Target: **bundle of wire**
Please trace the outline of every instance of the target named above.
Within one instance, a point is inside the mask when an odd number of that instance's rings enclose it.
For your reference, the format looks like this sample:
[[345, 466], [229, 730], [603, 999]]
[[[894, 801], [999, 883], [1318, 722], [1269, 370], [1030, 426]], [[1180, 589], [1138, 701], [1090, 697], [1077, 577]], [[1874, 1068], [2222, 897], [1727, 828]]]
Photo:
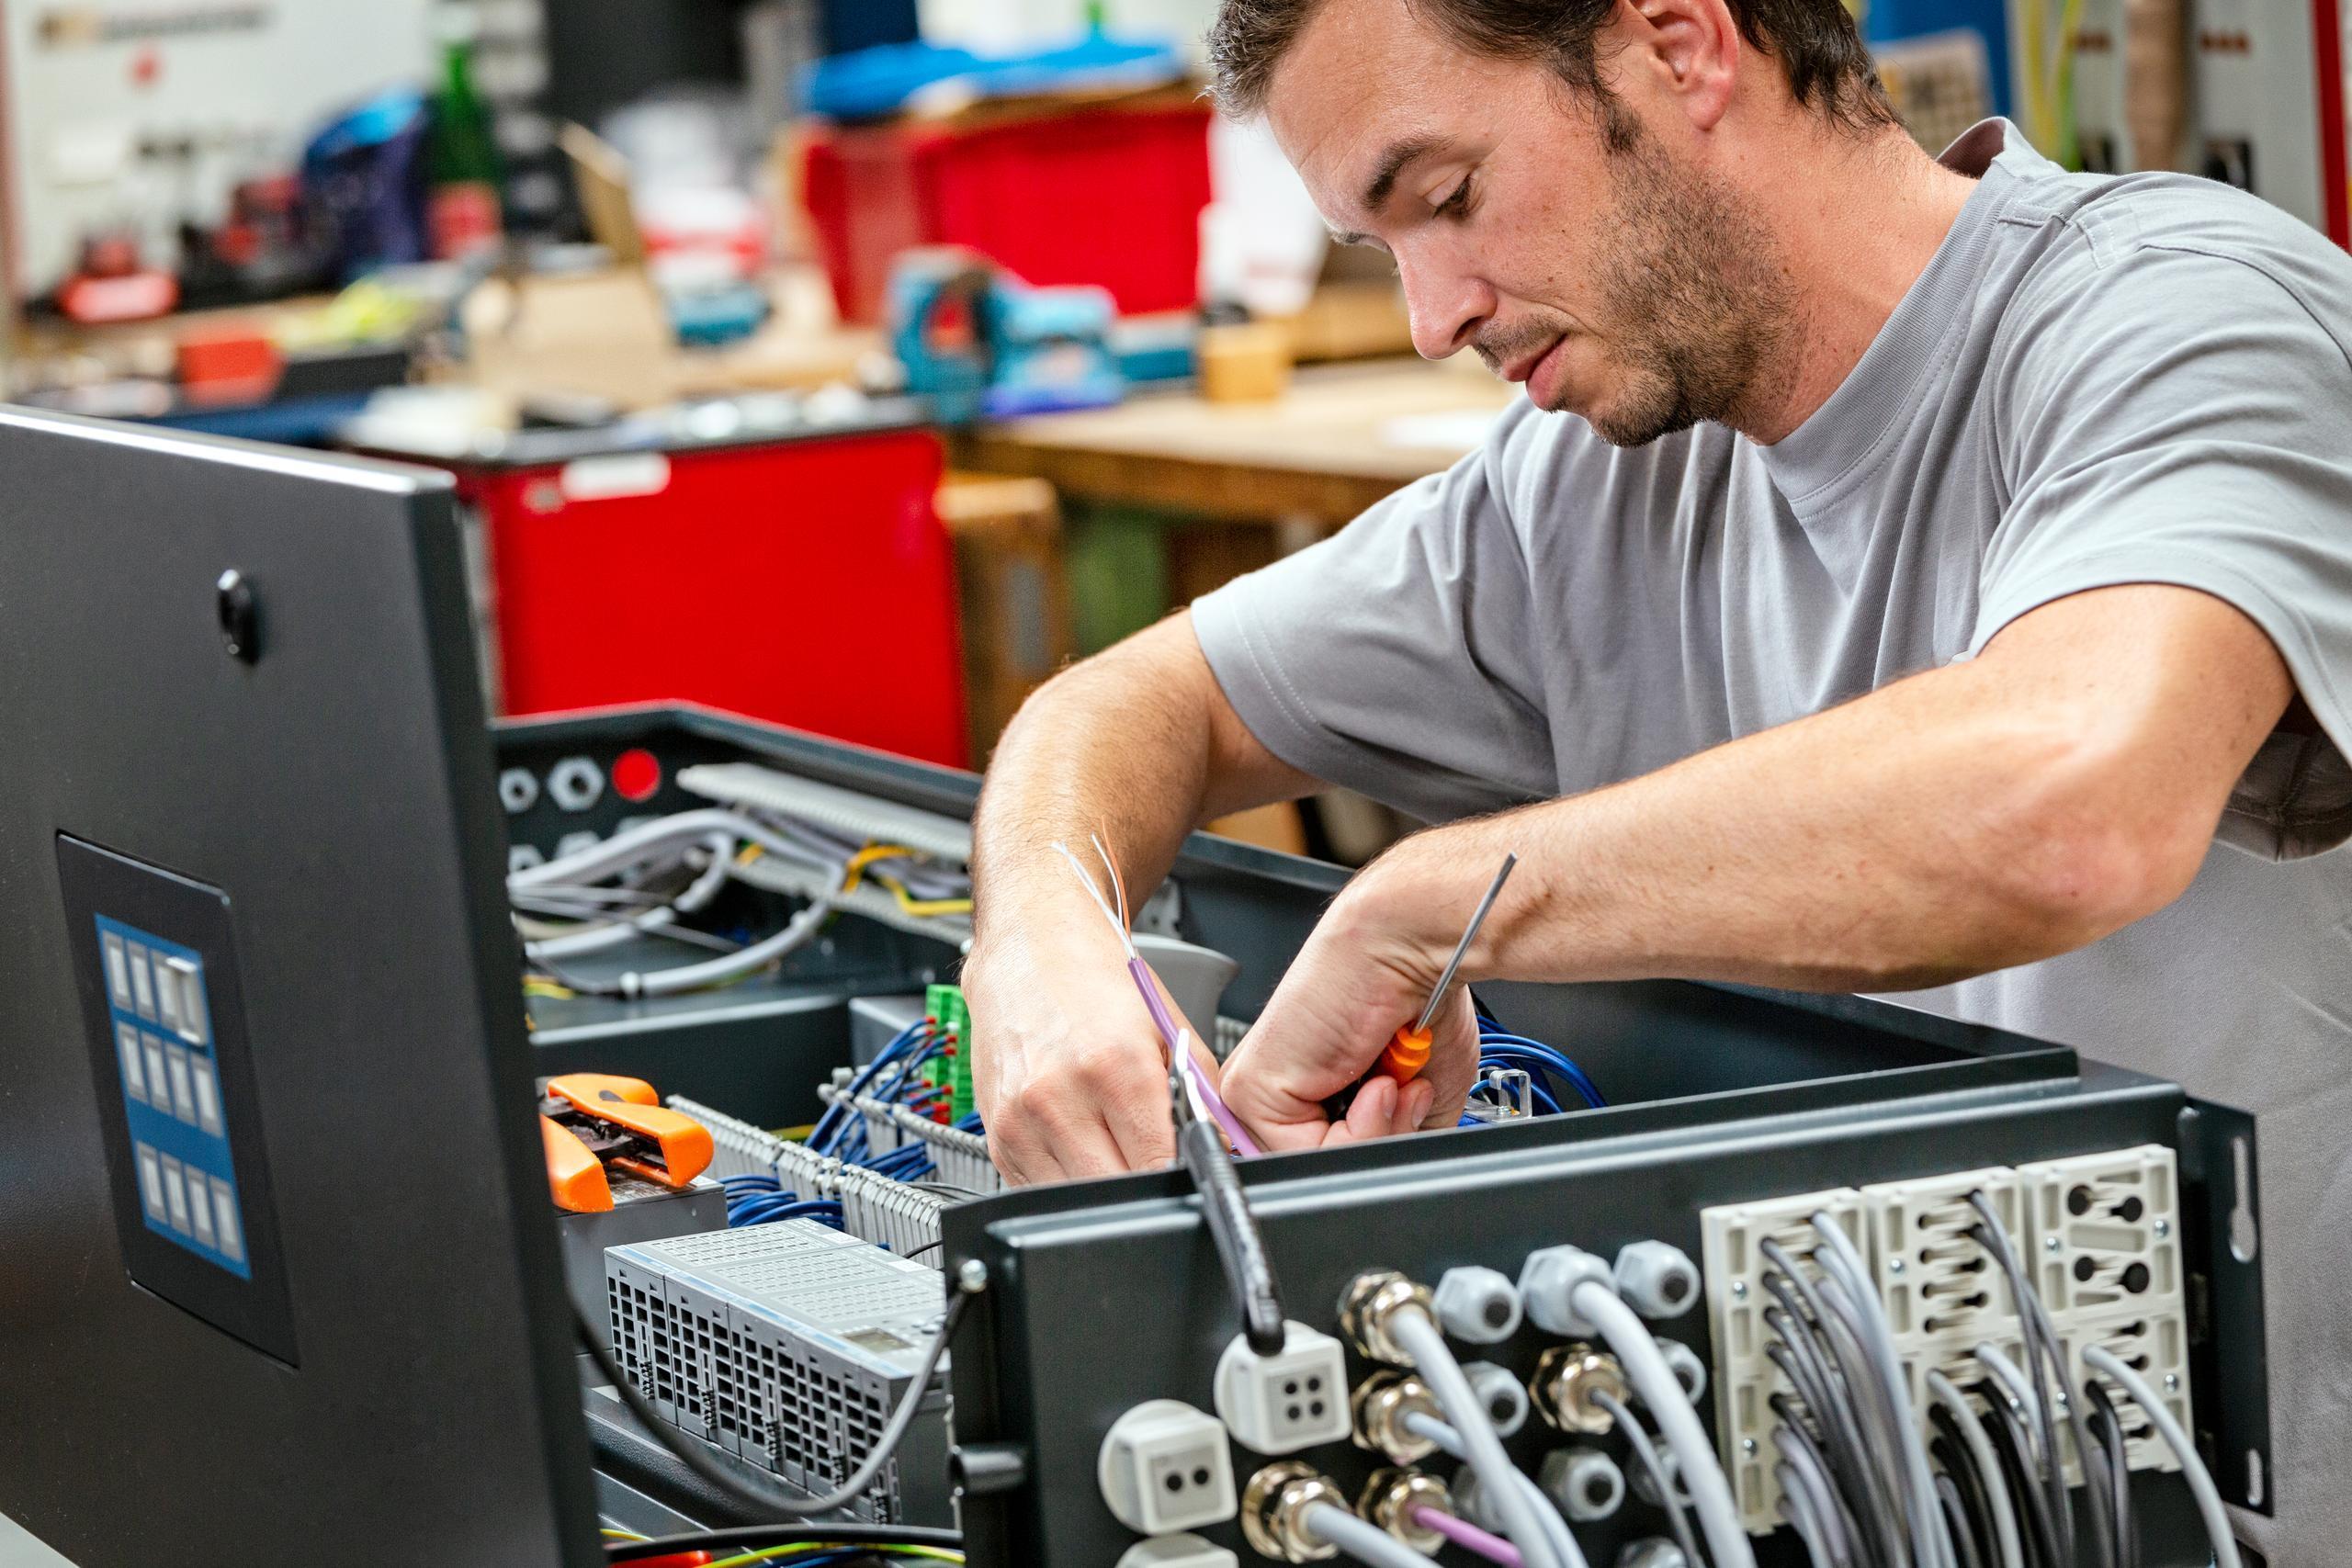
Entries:
[[836, 1565], [918, 1562], [962, 1563], [967, 1559], [954, 1531], [907, 1527], [838, 1524], [795, 1527], [752, 1526], [653, 1538], [621, 1529], [605, 1529], [607, 1560], [613, 1562], [647, 1562], [698, 1552], [708, 1558], [707, 1568], [743, 1568], [755, 1563], [782, 1563], [793, 1568], [832, 1568]]
[[[1988, 1199], [1981, 1191], [1969, 1197], [1977, 1222], [1965, 1233], [2006, 1280], [2017, 1308], [2026, 1368], [1990, 1342], [1973, 1348], [1979, 1374], [1965, 1388], [1940, 1369], [1926, 1372], [1923, 1424], [1867, 1267], [1838, 1222], [1826, 1212], [1812, 1216], [1810, 1269], [1776, 1239], [1764, 1241], [1767, 1353], [1789, 1385], [1770, 1397], [1781, 1511], [1820, 1568], [2139, 1568], [2125, 1443], [2130, 1436], [2102, 1380], [2113, 1382], [2166, 1438], [2188, 1477], [2221, 1568], [2237, 1568], [2238, 1555], [2203, 1461], [2145, 1379], [2097, 1345], [2085, 1348], [2083, 1361], [2100, 1374], [2074, 1386], [2052, 1321]], [[2080, 1549], [2059, 1433], [2067, 1431], [2086, 1495]]]
[[[509, 874], [508, 892], [537, 991], [545, 995], [659, 996], [729, 985], [781, 962], [814, 937], [842, 900], [868, 878], [890, 890], [901, 912], [916, 919], [951, 919], [969, 915], [969, 876], [961, 867], [940, 864], [902, 845], [856, 843], [786, 816], [714, 807], [677, 813], [619, 833], [575, 853]], [[687, 919], [706, 911], [741, 865], [765, 854], [806, 868], [827, 889], [772, 932], [733, 938], [700, 929]], [[600, 980], [576, 976], [564, 967], [575, 960], [613, 950], [644, 937], [718, 951], [718, 956]]]
[[[1473, 1098], [1498, 1099], [1496, 1075], [1521, 1072], [1527, 1074], [1532, 1112], [1538, 1115], [1561, 1114], [1563, 1085], [1590, 1109], [1603, 1108], [1608, 1102], [1583, 1068], [1553, 1046], [1508, 1031], [1481, 1010], [1477, 1015], [1479, 1032], [1478, 1076], [1471, 1090]], [[1495, 1122], [1465, 1113], [1459, 1125], [1493, 1125]]]
[[843, 1206], [836, 1200], [804, 1200], [793, 1191], [784, 1190], [775, 1176], [739, 1175], [721, 1179], [728, 1203], [728, 1224], [734, 1227], [806, 1218], [818, 1221], [837, 1229], [842, 1228]]

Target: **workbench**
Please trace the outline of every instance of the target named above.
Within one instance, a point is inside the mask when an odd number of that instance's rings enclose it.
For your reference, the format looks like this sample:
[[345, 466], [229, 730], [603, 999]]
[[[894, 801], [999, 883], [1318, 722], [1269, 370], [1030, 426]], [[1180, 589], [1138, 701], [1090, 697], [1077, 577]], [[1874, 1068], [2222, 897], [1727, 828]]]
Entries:
[[1140, 392], [1118, 408], [1019, 419], [980, 427], [959, 439], [956, 460], [962, 468], [1046, 479], [1069, 501], [1136, 505], [1227, 522], [1281, 525], [1292, 530], [1334, 530], [1398, 488], [1449, 466], [1476, 444], [1483, 423], [1519, 396], [1516, 389], [1476, 369], [1396, 359], [1302, 369], [1283, 399], [1272, 402], [1213, 404], [1187, 392]]

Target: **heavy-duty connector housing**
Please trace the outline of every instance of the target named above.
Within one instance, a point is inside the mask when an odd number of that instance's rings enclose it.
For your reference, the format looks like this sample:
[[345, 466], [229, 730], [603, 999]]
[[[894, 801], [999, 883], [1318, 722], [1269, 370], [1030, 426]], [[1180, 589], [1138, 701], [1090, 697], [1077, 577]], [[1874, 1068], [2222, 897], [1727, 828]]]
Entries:
[[1358, 1514], [1399, 1541], [1424, 1555], [1435, 1555], [1447, 1542], [1441, 1533], [1417, 1522], [1414, 1513], [1423, 1506], [1449, 1514], [1453, 1511], [1452, 1498], [1445, 1483], [1434, 1475], [1412, 1469], [1382, 1469], [1369, 1477], [1357, 1508]]
[[1279, 1461], [1258, 1471], [1246, 1484], [1241, 1500], [1240, 1520], [1245, 1541], [1261, 1556], [1285, 1562], [1296, 1563], [1328, 1559], [1337, 1555], [1338, 1547], [1309, 1533], [1304, 1522], [1307, 1509], [1319, 1502], [1345, 1510], [1349, 1504], [1336, 1484], [1300, 1461]]
[[1107, 1432], [1098, 1454], [1098, 1483], [1106, 1505], [1122, 1524], [1139, 1534], [1159, 1535], [1223, 1521], [1235, 1516], [1237, 1502], [1226, 1427], [1215, 1418], [1178, 1400], [1161, 1399], [1144, 1402], [1125, 1412]]
[[1393, 1365], [1411, 1365], [1411, 1359], [1391, 1338], [1388, 1325], [1397, 1312], [1417, 1308], [1434, 1324], [1439, 1320], [1432, 1296], [1427, 1288], [1393, 1270], [1371, 1270], [1356, 1276], [1343, 1292], [1338, 1314], [1341, 1329], [1354, 1348], [1367, 1359]]
[[1405, 1417], [1417, 1414], [1442, 1421], [1442, 1413], [1432, 1393], [1418, 1377], [1392, 1371], [1375, 1371], [1356, 1388], [1351, 1401], [1351, 1440], [1358, 1448], [1380, 1454], [1397, 1465], [1411, 1465], [1435, 1450], [1435, 1442], [1409, 1429]]
[[1621, 1403], [1628, 1400], [1628, 1388], [1617, 1359], [1580, 1341], [1548, 1348], [1540, 1359], [1529, 1388], [1535, 1408], [1548, 1425], [1564, 1431], [1596, 1435], [1610, 1429], [1615, 1418], [1592, 1399], [1596, 1393], [1607, 1393]]
[[1286, 1322], [1283, 1347], [1275, 1356], [1261, 1356], [1250, 1346], [1246, 1336], [1237, 1336], [1221, 1354], [1214, 1376], [1214, 1402], [1218, 1416], [1240, 1445], [1262, 1454], [1277, 1455], [1349, 1438], [1351, 1427], [1344, 1350], [1339, 1340], [1296, 1321]]

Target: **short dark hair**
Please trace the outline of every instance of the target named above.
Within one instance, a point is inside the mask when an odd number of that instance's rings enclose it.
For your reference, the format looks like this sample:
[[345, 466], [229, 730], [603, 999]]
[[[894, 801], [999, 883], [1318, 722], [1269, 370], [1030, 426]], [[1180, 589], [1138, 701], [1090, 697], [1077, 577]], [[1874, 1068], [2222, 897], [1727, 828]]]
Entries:
[[[1897, 122], [1851, 16], [1840, 0], [1727, 0], [1728, 8], [1747, 43], [1779, 61], [1797, 103], [1816, 107], [1831, 119], [1859, 130]], [[1613, 10], [1613, 0], [1404, 0], [1408, 6], [1465, 51], [1499, 59], [1541, 62], [1604, 110], [1612, 103], [1597, 68], [1595, 38]], [[1243, 116], [1261, 111], [1279, 62], [1326, 0], [1224, 0], [1208, 38], [1216, 98], [1228, 113]]]

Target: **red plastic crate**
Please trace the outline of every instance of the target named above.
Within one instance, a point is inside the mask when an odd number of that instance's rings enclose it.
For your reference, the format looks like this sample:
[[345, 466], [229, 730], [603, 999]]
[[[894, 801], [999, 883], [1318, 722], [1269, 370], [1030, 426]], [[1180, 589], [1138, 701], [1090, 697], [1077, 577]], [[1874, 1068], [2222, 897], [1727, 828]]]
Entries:
[[1196, 302], [1200, 214], [1211, 195], [1206, 106], [1188, 104], [1145, 109], [1105, 106], [971, 128], [908, 124], [821, 128], [807, 143], [803, 193], [842, 316], [862, 323], [881, 321], [891, 263], [904, 249], [938, 243], [969, 246], [1034, 286], [1094, 284], [1108, 288], [1124, 315], [1187, 309]]
[[487, 527], [503, 713], [519, 715], [663, 700], [692, 701], [935, 762], [963, 766], [968, 756], [951, 543], [934, 511], [944, 457], [930, 431], [906, 430], [670, 454], [650, 465], [657, 479], [624, 492], [584, 493], [566, 478], [582, 467], [458, 468], [459, 495], [480, 509]]

